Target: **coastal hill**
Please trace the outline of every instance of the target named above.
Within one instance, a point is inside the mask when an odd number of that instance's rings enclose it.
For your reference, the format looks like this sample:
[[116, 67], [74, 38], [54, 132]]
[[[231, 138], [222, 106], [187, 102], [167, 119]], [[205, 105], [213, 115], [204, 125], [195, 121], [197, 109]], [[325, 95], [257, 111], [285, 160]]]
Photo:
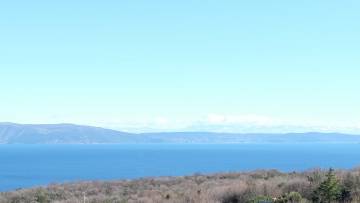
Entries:
[[360, 169], [344, 170], [325, 170], [316, 169], [308, 171], [285, 173], [274, 170], [261, 170], [250, 172], [209, 174], [210, 175], [196, 174], [192, 176], [172, 177], [145, 178], [134, 180], [94, 181], [79, 182], [60, 184], [52, 184], [45, 187], [41, 187], [4, 192], [0, 192], [0, 203], [17, 202], [33, 202], [46, 203], [50, 202], [65, 203], [76, 202], [107, 203], [111, 202], [122, 203], [308, 203], [312, 202], [353, 203], [358, 203], [360, 200]]
[[302, 133], [272, 134], [260, 133], [247, 134], [231, 133], [193, 132], [170, 132], [148, 133], [129, 133], [97, 127], [68, 124], [26, 124], [4, 123], [0, 123], [0, 143], [3, 144], [87, 144], [105, 144], [128, 143], [216, 143], [360, 143], [360, 135], [355, 135], [335, 133], [318, 133], [316, 132]]

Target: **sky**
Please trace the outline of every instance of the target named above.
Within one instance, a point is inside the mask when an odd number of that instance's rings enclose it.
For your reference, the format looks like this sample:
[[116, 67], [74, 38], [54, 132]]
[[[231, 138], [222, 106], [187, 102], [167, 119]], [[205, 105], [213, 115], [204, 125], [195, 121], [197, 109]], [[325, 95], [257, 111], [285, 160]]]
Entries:
[[124, 1], [107, 0], [103, 1], [84, 0], [40, 1], [13, 0], [15, 1], [0, 1], [0, 121], [23, 123], [73, 123], [100, 126], [128, 131], [177, 130], [198, 130], [240, 132], [263, 132], [334, 131], [339, 132], [360, 133], [360, 11], [360, 1], [311, 0], [291, 1], [284, 0], [262, 1], [213, 0], [151, 1], [134, 0]]

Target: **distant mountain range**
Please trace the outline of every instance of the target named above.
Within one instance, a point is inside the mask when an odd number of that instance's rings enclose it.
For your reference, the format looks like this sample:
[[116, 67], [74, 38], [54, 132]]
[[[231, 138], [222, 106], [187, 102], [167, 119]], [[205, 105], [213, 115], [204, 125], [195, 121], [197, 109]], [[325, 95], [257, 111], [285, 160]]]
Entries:
[[360, 135], [354, 135], [335, 133], [318, 133], [314, 132], [306, 133], [269, 134], [263, 133], [241, 134], [231, 133], [192, 132], [177, 132], [143, 133], [138, 134], [130, 133], [96, 127], [70, 124], [26, 124], [4, 123], [0, 123], [0, 144], [88, 144], [104, 144], [127, 143], [360, 143]]

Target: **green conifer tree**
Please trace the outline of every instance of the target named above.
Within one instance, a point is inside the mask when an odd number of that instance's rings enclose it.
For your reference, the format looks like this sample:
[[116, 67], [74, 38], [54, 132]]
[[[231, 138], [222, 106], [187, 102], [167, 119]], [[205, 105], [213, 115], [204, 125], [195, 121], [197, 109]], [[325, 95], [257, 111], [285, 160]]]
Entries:
[[341, 192], [341, 187], [337, 178], [336, 177], [332, 168], [331, 167], [326, 175], [326, 178], [314, 192], [313, 196], [313, 200], [314, 202], [323, 203], [330, 203], [336, 201], [340, 198]]

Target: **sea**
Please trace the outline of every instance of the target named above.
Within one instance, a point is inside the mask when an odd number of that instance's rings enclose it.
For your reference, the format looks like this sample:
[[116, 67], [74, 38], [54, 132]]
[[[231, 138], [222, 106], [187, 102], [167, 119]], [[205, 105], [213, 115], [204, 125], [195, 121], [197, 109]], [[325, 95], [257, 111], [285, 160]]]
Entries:
[[43, 186], [55, 183], [64, 183], [91, 180], [115, 180], [132, 179], [165, 176], [180, 176], [198, 174], [210, 174], [224, 172], [236, 172], [263, 169], [276, 169], [283, 172], [302, 171], [317, 168], [327, 169], [331, 167], [337, 169], [350, 169], [360, 166], [360, 144], [114, 144], [52, 145], [38, 145], [6, 144], [0, 146], [0, 191], [6, 191], [24, 188]]

